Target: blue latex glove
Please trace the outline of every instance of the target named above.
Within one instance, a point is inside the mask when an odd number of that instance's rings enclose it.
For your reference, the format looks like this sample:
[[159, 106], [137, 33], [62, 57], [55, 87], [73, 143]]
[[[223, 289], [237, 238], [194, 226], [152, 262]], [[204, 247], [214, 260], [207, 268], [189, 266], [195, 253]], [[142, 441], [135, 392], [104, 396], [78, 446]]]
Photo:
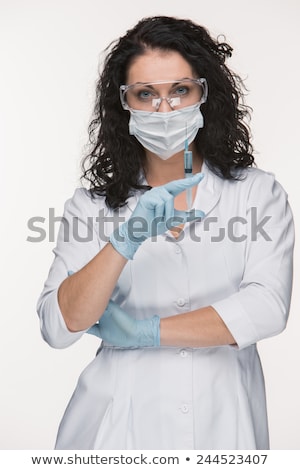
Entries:
[[200, 210], [184, 211], [179, 211], [174, 208], [174, 197], [183, 191], [196, 185], [202, 180], [204, 176], [201, 172], [191, 177], [173, 181], [165, 185], [156, 187], [146, 192], [141, 196], [137, 205], [130, 218], [113, 232], [110, 238], [110, 242], [121, 255], [128, 259], [133, 259], [135, 253], [141, 244], [148, 238], [162, 234], [178, 225], [204, 217], [204, 213]]
[[106, 342], [114, 346], [129, 348], [147, 347], [156, 347], [160, 346], [160, 316], [153, 316], [152, 318], [144, 320], [136, 320], [126, 313], [122, 308], [112, 301], [110, 301], [104, 313], [97, 324], [94, 325], [86, 332], [102, 338]]

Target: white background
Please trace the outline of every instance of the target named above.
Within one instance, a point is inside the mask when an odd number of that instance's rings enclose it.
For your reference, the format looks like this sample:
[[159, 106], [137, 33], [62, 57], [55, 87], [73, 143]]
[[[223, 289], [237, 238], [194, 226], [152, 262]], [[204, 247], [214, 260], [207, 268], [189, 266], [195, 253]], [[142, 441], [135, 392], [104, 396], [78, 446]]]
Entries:
[[[63, 205], [79, 185], [80, 163], [87, 140], [87, 128], [92, 112], [95, 84], [102, 51], [113, 40], [122, 35], [143, 16], [162, 14], [189, 18], [207, 27], [213, 36], [224, 33], [235, 54], [228, 64], [244, 78], [249, 91], [247, 103], [253, 107], [252, 130], [257, 162], [260, 168], [274, 172], [277, 178], [288, 192], [297, 227], [299, 223], [299, 96], [300, 92], [299, 59], [300, 0], [153, 0], [146, 2], [139, 0], [0, 0], [0, 68], [1, 242], [1, 295], [0, 362], [1, 366], [0, 409], [0, 449], [52, 449], [60, 419], [81, 371], [94, 356], [98, 343], [96, 338], [88, 336], [66, 350], [53, 350], [41, 339], [35, 307], [50, 265], [54, 243], [49, 240], [48, 210], [53, 207], [57, 216], [62, 215]], [[282, 335], [264, 341], [259, 345], [266, 379], [272, 449], [300, 449], [300, 349], [299, 286], [299, 251], [296, 245], [294, 291], [288, 327]], [[33, 243], [26, 240], [28, 236], [36, 236], [27, 227], [28, 219], [36, 216], [45, 217], [43, 228], [48, 232], [44, 242]]]

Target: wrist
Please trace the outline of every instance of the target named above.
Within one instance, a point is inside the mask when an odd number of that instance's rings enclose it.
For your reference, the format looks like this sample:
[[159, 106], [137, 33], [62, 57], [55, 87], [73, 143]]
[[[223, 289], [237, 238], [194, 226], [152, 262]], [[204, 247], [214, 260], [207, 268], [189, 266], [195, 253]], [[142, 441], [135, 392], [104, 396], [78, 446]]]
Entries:
[[154, 344], [153, 343], [154, 347], [158, 347], [161, 345], [160, 338], [160, 317], [157, 315], [156, 315], [152, 318], [153, 330], [154, 336], [153, 340]]
[[160, 317], [156, 315], [149, 319], [143, 320], [137, 320], [138, 324], [138, 341], [139, 347], [160, 347]]
[[110, 236], [109, 240], [112, 245], [121, 255], [127, 259], [132, 260], [137, 250], [141, 244], [142, 240], [134, 238], [128, 231], [128, 220], [115, 230]]

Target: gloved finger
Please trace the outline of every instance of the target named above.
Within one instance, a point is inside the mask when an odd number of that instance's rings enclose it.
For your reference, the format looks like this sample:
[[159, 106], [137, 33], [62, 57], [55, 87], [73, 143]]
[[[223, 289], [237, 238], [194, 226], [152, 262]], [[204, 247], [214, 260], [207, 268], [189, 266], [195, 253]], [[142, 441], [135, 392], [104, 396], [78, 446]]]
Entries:
[[165, 204], [165, 220], [168, 227], [168, 222], [174, 218], [174, 197], [170, 195], [168, 196], [170, 196], [168, 201]]
[[173, 212], [174, 198], [164, 187], [159, 187], [158, 190], [158, 195], [160, 199], [160, 203], [155, 207], [155, 216], [157, 219], [160, 218], [165, 220], [172, 215]]
[[192, 209], [194, 210], [189, 211], [188, 219], [186, 220], [191, 221], [201, 219], [203, 219], [205, 217], [205, 213], [201, 210], [197, 209]]
[[112, 314], [115, 312], [116, 312], [121, 309], [117, 303], [110, 299], [106, 307], [104, 314], [106, 314], [106, 312]]
[[[99, 321], [101, 321], [101, 319], [105, 321], [107, 321], [108, 317], [111, 315], [114, 308], [117, 304], [111, 300], [110, 300], [106, 308]], [[86, 332], [87, 333], [101, 338], [100, 327], [99, 323], [96, 323], [90, 327]]]
[[99, 324], [97, 323], [93, 325], [91, 325], [93, 326], [89, 328], [86, 332], [88, 334], [90, 334], [96, 336], [100, 338], [101, 337], [100, 335]]
[[143, 194], [140, 199], [139, 203], [143, 209], [149, 210], [153, 210], [157, 205], [161, 204], [162, 200], [162, 192], [163, 187], [155, 187]]
[[203, 179], [204, 175], [203, 173], [198, 173], [189, 178], [180, 179], [180, 180], [173, 181], [164, 185], [164, 188], [174, 197], [179, 194], [183, 191], [200, 183], [201, 180]]
[[158, 188], [154, 188], [152, 199], [153, 207], [153, 217], [156, 219], [163, 219], [165, 216], [165, 204], [169, 197], [173, 197], [166, 191], [165, 191], [163, 187], [156, 187]]
[[189, 211], [184, 211], [174, 209], [174, 217], [177, 217], [182, 219], [184, 221], [181, 223], [189, 222], [200, 219], [202, 219], [205, 217], [205, 213], [203, 211], [196, 209], [198, 210], [193, 209]]
[[164, 202], [169, 199], [170, 195], [170, 193], [166, 190], [165, 190], [164, 186], [159, 186], [153, 188], [142, 196], [140, 200], [142, 202], [142, 206], [147, 209], [153, 210], [154, 209], [158, 206], [164, 205]]

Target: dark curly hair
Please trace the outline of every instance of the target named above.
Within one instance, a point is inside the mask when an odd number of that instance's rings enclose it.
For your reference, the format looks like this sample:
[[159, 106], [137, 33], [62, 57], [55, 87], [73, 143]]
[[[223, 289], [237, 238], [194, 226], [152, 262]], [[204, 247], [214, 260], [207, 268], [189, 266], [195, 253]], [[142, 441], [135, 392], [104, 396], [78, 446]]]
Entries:
[[111, 44], [106, 50], [111, 49], [105, 60], [103, 71], [97, 84], [94, 117], [89, 126], [90, 153], [83, 159], [82, 166], [83, 173], [82, 178], [90, 181], [90, 193], [105, 196], [107, 205], [114, 209], [125, 205], [127, 199], [134, 190], [150, 188], [141, 184], [140, 176], [145, 160], [145, 151], [136, 138], [130, 135], [128, 129], [129, 113], [123, 110], [119, 97], [119, 87], [126, 82], [126, 74], [132, 62], [136, 57], [144, 54], [148, 48], [179, 52], [191, 66], [198, 77], [205, 77], [208, 84], [209, 94], [207, 102], [203, 104], [201, 108], [205, 121], [205, 125], [195, 138], [196, 149], [215, 173], [224, 178], [234, 179], [235, 169], [248, 167], [254, 164], [253, 150], [250, 140], [249, 128], [244, 119], [250, 117], [249, 108], [244, 103], [243, 83], [239, 76], [230, 71], [224, 61], [232, 55], [232, 48], [227, 43], [214, 40], [205, 28], [194, 23], [190, 20], [163, 16], [157, 16], [143, 19], [116, 42]]

